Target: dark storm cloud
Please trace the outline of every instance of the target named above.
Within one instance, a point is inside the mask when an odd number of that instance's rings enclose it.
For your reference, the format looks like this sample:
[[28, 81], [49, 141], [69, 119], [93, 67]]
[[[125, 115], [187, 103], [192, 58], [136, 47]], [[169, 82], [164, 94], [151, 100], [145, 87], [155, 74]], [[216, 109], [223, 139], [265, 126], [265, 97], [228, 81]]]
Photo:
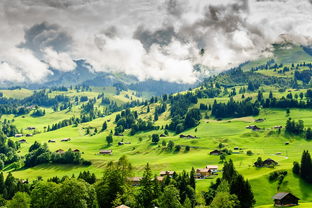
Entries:
[[43, 23], [33, 25], [33, 26], [28, 29], [25, 30], [25, 34], [24, 37], [25, 41], [19, 45], [19, 46], [23, 48], [27, 48], [33, 51], [37, 54], [41, 53], [43, 49], [50, 47], [54, 50], [58, 52], [67, 51], [70, 47], [72, 43], [72, 39], [70, 35], [62, 29], [59, 25], [55, 24], [50, 24], [47, 22], [41, 22]]
[[134, 38], [140, 40], [140, 41], [143, 45], [144, 48], [148, 51], [153, 44], [157, 44], [161, 46], [163, 46], [167, 45], [171, 43], [172, 39], [175, 35], [174, 27], [170, 26], [165, 27], [156, 31], [152, 32], [146, 29], [142, 26], [139, 26], [135, 32], [134, 33]]

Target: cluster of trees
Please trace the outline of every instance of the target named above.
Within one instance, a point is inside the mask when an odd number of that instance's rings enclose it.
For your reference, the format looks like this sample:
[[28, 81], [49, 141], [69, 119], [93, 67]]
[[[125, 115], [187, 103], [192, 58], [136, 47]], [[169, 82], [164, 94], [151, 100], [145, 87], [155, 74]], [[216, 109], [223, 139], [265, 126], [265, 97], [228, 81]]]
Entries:
[[170, 115], [172, 119], [170, 124], [166, 127], [166, 129], [174, 131], [177, 133], [179, 133], [189, 128], [194, 127], [198, 125], [201, 118], [200, 110], [194, 108], [189, 110], [189, 108], [192, 104], [196, 104], [198, 101], [197, 96], [190, 92], [189, 92], [185, 94], [179, 94], [175, 96], [169, 96], [169, 101], [171, 105], [170, 111]]
[[72, 117], [69, 119], [64, 119], [64, 120], [54, 124], [52, 124], [51, 128], [50, 125], [48, 125], [47, 130], [48, 131], [52, 131], [68, 126], [75, 124], [76, 124], [80, 123], [80, 119], [78, 118]]
[[5, 135], [9, 137], [13, 137], [14, 135], [19, 133], [19, 132], [15, 125], [11, 124], [13, 123], [7, 120], [5, 118], [3, 122], [2, 122], [0, 130], [2, 130], [2, 131]]
[[312, 163], [311, 156], [308, 150], [304, 150], [306, 151], [303, 151], [301, 159], [301, 163], [299, 165], [299, 163], [295, 161], [293, 164], [293, 173], [298, 175], [307, 182], [310, 183], [312, 183]]
[[272, 85], [284, 87], [292, 87], [294, 83], [293, 82], [293, 78], [284, 77], [272, 76], [267, 76], [260, 73], [255, 72], [251, 71], [243, 71], [241, 67], [238, 67], [221, 73], [217, 76], [212, 77], [208, 78], [203, 82], [205, 82], [211, 83], [209, 82], [219, 83], [219, 85], [225, 87], [229, 87], [247, 85], [253, 83], [253, 88], [251, 84], [249, 87], [248, 91], [258, 90], [258, 86], [265, 85], [267, 85], [272, 86]]
[[17, 105], [16, 103], [12, 104], [1, 104], [1, 101], [0, 104], [0, 114], [13, 114], [17, 116], [19, 116], [27, 114], [30, 112], [30, 108], [29, 108], [22, 106]]
[[131, 129], [130, 134], [133, 135], [137, 132], [140, 131], [144, 131], [157, 129], [158, 128], [152, 125], [154, 124], [150, 121], [145, 121], [139, 118], [138, 119], [138, 115], [137, 111], [130, 111], [130, 109], [127, 109], [116, 115], [115, 121], [116, 125], [115, 130], [115, 135], [119, 135], [123, 133], [125, 129]]
[[[7, 187], [11, 187], [14, 196], [10, 198], [6, 198], [8, 201], [3, 200], [1, 205], [10, 208], [14, 208], [18, 207], [23, 208], [40, 208], [44, 207], [48, 208], [67, 207], [78, 207], [82, 208], [93, 207], [97, 207], [97, 203], [95, 191], [94, 187], [82, 180], [77, 179], [73, 178], [66, 178], [63, 182], [58, 184], [53, 182], [46, 182], [41, 180], [37, 180], [32, 183], [34, 184], [23, 183], [16, 179], [10, 176], [12, 183]], [[1, 175], [0, 178], [1, 181]]]
[[68, 151], [64, 152], [58, 152], [60, 153], [54, 152], [50, 152], [48, 148], [47, 144], [41, 144], [36, 141], [35, 143], [31, 145], [29, 149], [29, 153], [25, 156], [25, 167], [32, 167], [41, 164], [46, 163], [50, 163], [71, 164], [78, 164], [89, 165], [92, 163], [89, 161], [87, 161], [81, 158], [81, 154], [78, 152], [73, 152], [70, 148]]
[[182, 174], [173, 176], [172, 178], [168, 177], [161, 181], [157, 180], [157, 176], [153, 176], [150, 166], [147, 164], [144, 172], [143, 177], [140, 181], [140, 185], [135, 192], [134, 189], [129, 182], [128, 178], [132, 175], [132, 166], [124, 156], [114, 163], [112, 162], [108, 164], [104, 172], [104, 175], [100, 182], [96, 184], [95, 189], [97, 194], [98, 204], [100, 208], [109, 207], [115, 207], [122, 204], [132, 207], [138, 207], [151, 208], [156, 207], [171, 208], [194, 207], [196, 202], [195, 199], [195, 173], [194, 168], [189, 175], [185, 170]]
[[248, 98], [240, 102], [239, 101], [235, 101], [233, 100], [235, 99], [231, 98], [230, 99], [227, 103], [219, 103], [215, 100], [212, 106], [212, 110], [211, 115], [215, 116], [217, 118], [234, 117], [253, 116], [258, 115], [259, 113], [259, 104], [257, 101], [253, 103]]
[[29, 192], [30, 188], [30, 187], [25, 180], [25, 182], [21, 180], [16, 179], [10, 172], [5, 179], [3, 172], [0, 172], [0, 205], [1, 207], [4, 206], [6, 201], [4, 200], [9, 200], [13, 198], [14, 195], [18, 192]]
[[0, 169], [1, 171], [4, 167], [6, 165], [19, 161], [20, 157], [18, 156], [16, 152], [19, 148], [20, 146], [18, 142], [14, 142], [13, 140], [9, 139], [8, 140], [6, 136], [0, 129]]
[[160, 106], [156, 106], [155, 108], [154, 117], [154, 121], [157, 121], [159, 116], [160, 115], [165, 112], [167, 108], [167, 104], [166, 103], [162, 103]]
[[[262, 97], [262, 99], [260, 101], [259, 98], [258, 100], [264, 108], [312, 108], [312, 90], [308, 89], [305, 94], [301, 92], [298, 96], [298, 94], [293, 95], [292, 93], [288, 93], [286, 96], [279, 99], [274, 97], [273, 93], [271, 92], [270, 91], [269, 98], [265, 99], [264, 100], [262, 94], [259, 90], [258, 94], [258, 98], [260, 97]], [[305, 97], [306, 99], [306, 101], [302, 99]], [[300, 101], [299, 99], [300, 97]]]
[[297, 123], [296, 121], [291, 119], [292, 118], [289, 118], [286, 123], [285, 130], [285, 132], [289, 134], [300, 135], [304, 133], [304, 122], [303, 120], [299, 120]]
[[296, 121], [289, 118], [286, 123], [285, 130], [286, 133], [293, 135], [299, 135], [304, 136], [307, 140], [311, 140], [312, 138], [312, 129], [310, 127], [305, 129], [304, 126], [304, 121], [302, 120]]
[[40, 117], [45, 115], [45, 110], [39, 109], [38, 109], [34, 110], [34, 111], [31, 115], [31, 116], [36, 117]]
[[208, 192], [204, 192], [204, 197], [207, 205], [211, 205], [208, 207], [217, 208], [234, 208], [238, 207], [243, 208], [250, 208], [254, 206], [255, 202], [254, 196], [249, 183], [248, 180], [245, 180], [242, 175], [239, 174], [235, 169], [232, 160], [224, 163], [222, 179], [218, 178], [217, 181], [210, 186]]
[[35, 91], [33, 95], [26, 98], [21, 101], [22, 104], [29, 105], [37, 105], [41, 106], [50, 107], [55, 105], [59, 103], [68, 102], [70, 101], [70, 98], [64, 95], [57, 95], [54, 97], [53, 98], [49, 97], [47, 92], [45, 91], [47, 90], [42, 90], [40, 91]]
[[[130, 179], [133, 173], [133, 168], [125, 156], [115, 162], [110, 162], [105, 166], [103, 177], [98, 179], [88, 171], [81, 172], [76, 180], [74, 175], [70, 178], [66, 176], [62, 178], [56, 177], [43, 181], [40, 177], [31, 183], [25, 180], [20, 180], [13, 177], [10, 172], [5, 180], [3, 173], [0, 173], [0, 206], [5, 206], [9, 208], [23, 207], [30, 208], [36, 208], [77, 207], [81, 208], [94, 207], [104, 208], [111, 207], [116, 207], [123, 204], [132, 207], [137, 207], [152, 208], [156, 207], [167, 208], [193, 208], [197, 205], [195, 189], [196, 189], [195, 172], [194, 168], [188, 173], [184, 171], [180, 174], [175, 174], [171, 177], [167, 176], [159, 180], [159, 177], [153, 175], [149, 164], [146, 165], [139, 187], [133, 187]], [[224, 166], [222, 179], [217, 179], [216, 183], [211, 185], [208, 192], [204, 194], [207, 205], [213, 208], [237, 208], [235, 207], [248, 208], [253, 207], [255, 201], [248, 181], [238, 174], [233, 165], [232, 161], [228, 161]]]

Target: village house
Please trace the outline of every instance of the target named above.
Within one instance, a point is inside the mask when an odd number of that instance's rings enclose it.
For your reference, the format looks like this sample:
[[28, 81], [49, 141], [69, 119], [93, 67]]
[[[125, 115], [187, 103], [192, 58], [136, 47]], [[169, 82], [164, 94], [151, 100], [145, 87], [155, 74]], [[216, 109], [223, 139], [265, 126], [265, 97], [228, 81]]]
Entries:
[[164, 134], [160, 134], [160, 137], [166, 137], [166, 135]]
[[24, 139], [22, 139], [17, 142], [21, 143], [25, 143], [28, 142]]
[[69, 138], [65, 138], [60, 141], [62, 142], [67, 142], [72, 140]]
[[48, 143], [55, 143], [57, 141], [53, 140], [48, 140]]
[[118, 144], [119, 146], [124, 145], [124, 142], [118, 142]]
[[258, 118], [260, 119], [256, 119], [255, 122], [264, 122], [265, 120], [266, 119]]
[[26, 130], [35, 130], [37, 128], [35, 127], [27, 127]]
[[210, 152], [210, 155], [220, 155], [221, 153], [221, 151], [219, 150], [214, 150]]
[[30, 134], [26, 134], [26, 137], [32, 137], [34, 135]]
[[218, 173], [218, 166], [216, 165], [207, 165], [206, 168], [211, 170], [212, 174], [216, 173], [217, 171]]
[[73, 149], [73, 152], [78, 153], [81, 151], [79, 149], [75, 149], [74, 151]]
[[280, 126], [275, 126], [272, 128], [277, 129], [282, 129], [283, 127], [279, 125]]
[[279, 207], [284, 206], [282, 207], [286, 206], [288, 207], [289, 206], [293, 206], [298, 205], [299, 198], [298, 198], [292, 194], [287, 192], [282, 192], [278, 193], [272, 197], [274, 200], [274, 206], [281, 206]]
[[65, 151], [61, 149], [57, 149], [59, 150], [56, 150], [56, 153], [62, 154], [66, 152]]
[[142, 177], [129, 177], [127, 178], [129, 182], [130, 182], [132, 186], [139, 186], [140, 184], [141, 179], [142, 181]]
[[112, 150], [100, 150], [99, 154], [107, 155], [111, 155], [112, 154]]
[[239, 150], [239, 147], [234, 147], [234, 150]]
[[212, 171], [210, 169], [206, 168], [199, 168], [201, 169], [196, 169], [196, 178], [205, 178], [211, 175], [212, 175]]
[[160, 176], [167, 176], [172, 177], [175, 173], [175, 171], [161, 171], [160, 174]]
[[22, 137], [24, 135], [22, 134], [15, 134], [15, 137]]
[[245, 129], [250, 129], [254, 131], [258, 131], [262, 129], [255, 125], [250, 125], [245, 127], [247, 128]]
[[263, 166], [274, 166], [278, 165], [278, 162], [277, 162], [272, 159], [269, 158], [263, 161]]
[[198, 137], [190, 135], [185, 135], [181, 134], [180, 137], [181, 138], [186, 138], [193, 139]]

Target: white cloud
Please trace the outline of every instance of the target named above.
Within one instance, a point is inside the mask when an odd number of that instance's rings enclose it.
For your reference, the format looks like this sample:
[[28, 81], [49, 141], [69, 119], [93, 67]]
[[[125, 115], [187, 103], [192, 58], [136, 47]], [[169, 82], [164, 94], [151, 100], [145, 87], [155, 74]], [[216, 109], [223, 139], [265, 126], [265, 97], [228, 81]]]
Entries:
[[59, 53], [55, 51], [51, 48], [46, 48], [44, 51], [44, 56], [45, 60], [49, 65], [50, 66], [55, 69], [66, 72], [74, 70], [76, 68], [76, 64], [68, 54], [63, 52], [59, 52]]
[[[227, 69], [246, 61], [255, 59], [264, 55], [263, 51], [273, 43], [287, 40], [294, 43], [307, 45], [311, 44], [312, 24], [312, 3], [308, 0], [261, 0], [227, 0], [223, 1], [207, 0], [120, 0], [116, 1], [102, 0], [65, 0], [61, 1], [45, 0], [1, 0], [0, 5], [0, 62], [2, 71], [7, 71], [6, 78], [1, 75], [0, 80], [11, 80], [15, 82], [22, 82], [26, 81], [37, 82], [43, 81], [50, 72], [48, 68], [52, 67], [62, 71], [72, 71], [76, 64], [71, 59], [85, 59], [95, 71], [103, 71], [122, 72], [137, 76], [140, 80], [151, 79], [190, 83], [196, 81], [197, 74], [193, 72], [193, 65], [199, 63], [219, 71]], [[25, 41], [25, 31], [43, 22], [43, 27], [40, 33], [29, 33]], [[205, 48], [206, 53], [203, 57], [198, 55], [201, 48]], [[134, 35], [139, 27], [143, 29], [138, 36]], [[23, 48], [17, 47], [24, 43]]]

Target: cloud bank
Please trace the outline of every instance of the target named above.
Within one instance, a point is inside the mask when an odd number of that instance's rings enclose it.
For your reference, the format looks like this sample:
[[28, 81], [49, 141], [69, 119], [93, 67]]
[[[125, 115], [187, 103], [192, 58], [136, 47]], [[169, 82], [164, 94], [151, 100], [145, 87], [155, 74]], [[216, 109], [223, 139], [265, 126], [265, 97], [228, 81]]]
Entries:
[[[68, 71], [75, 70], [76, 65], [73, 60], [83, 59], [92, 66], [92, 70], [97, 71], [120, 72], [136, 76], [139, 80], [151, 79], [185, 83], [195, 83], [199, 74], [192, 69], [195, 64], [202, 64], [213, 70], [221, 71], [237, 65], [243, 62], [270, 55], [270, 47], [272, 43], [287, 41], [297, 44], [312, 45], [312, 4], [310, 0], [224, 0], [220, 1], [210, 0], [113, 0], [3, 0], [0, 3], [0, 82], [10, 81], [19, 83], [26, 82], [44, 82], [51, 73], [51, 68], [62, 71]], [[198, 54], [203, 47], [206, 52], [202, 55]]]

